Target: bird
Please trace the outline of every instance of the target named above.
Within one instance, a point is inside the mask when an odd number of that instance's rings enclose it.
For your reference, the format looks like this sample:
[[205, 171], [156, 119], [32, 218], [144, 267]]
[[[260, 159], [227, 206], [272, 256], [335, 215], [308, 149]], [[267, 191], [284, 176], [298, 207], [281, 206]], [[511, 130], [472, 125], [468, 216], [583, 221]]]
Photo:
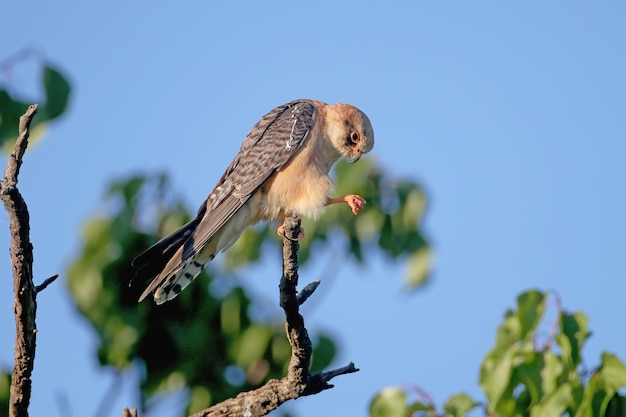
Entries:
[[[353, 194], [331, 198], [334, 184], [328, 172], [337, 160], [344, 158], [353, 163], [372, 150], [374, 145], [374, 132], [370, 121], [366, 114], [353, 105], [343, 103], [331, 104], [309, 99], [299, 99], [276, 107], [261, 118], [246, 136], [237, 154], [199, 209], [195, 218], [160, 240], [136, 257], [131, 264], [135, 271], [135, 280], [145, 282], [154, 277], [139, 298], [139, 303], [152, 293], [155, 304], [161, 304], [174, 298], [193, 281], [216, 255], [232, 246], [245, 229], [261, 221], [281, 221], [277, 232], [282, 235], [284, 218], [292, 215], [318, 218], [326, 205], [345, 202], [356, 216], [367, 203], [363, 197]], [[304, 235], [301, 229], [298, 239]]]

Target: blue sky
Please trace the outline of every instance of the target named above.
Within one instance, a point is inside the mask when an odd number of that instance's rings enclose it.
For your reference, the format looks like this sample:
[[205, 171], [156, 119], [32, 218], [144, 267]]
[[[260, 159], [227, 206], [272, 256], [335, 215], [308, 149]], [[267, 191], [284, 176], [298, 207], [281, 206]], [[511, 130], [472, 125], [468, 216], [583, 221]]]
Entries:
[[[494, 341], [496, 327], [518, 293], [533, 288], [556, 290], [568, 310], [586, 312], [594, 333], [584, 352], [588, 367], [597, 364], [604, 349], [626, 358], [626, 335], [619, 329], [626, 311], [626, 235], [624, 183], [626, 176], [626, 25], [626, 3], [616, 1], [330, 2], [129, 2], [34, 2], [5, 4], [0, 36], [0, 59], [28, 46], [35, 48], [70, 75], [75, 90], [67, 116], [51, 126], [45, 140], [27, 152], [19, 186], [29, 205], [35, 257], [34, 273], [40, 280], [64, 270], [80, 248], [79, 234], [84, 221], [102, 209], [101, 198], [106, 182], [142, 170], [167, 170], [192, 211], [196, 209], [234, 155], [248, 130], [267, 110], [297, 97], [355, 104], [369, 115], [377, 136], [372, 157], [396, 176], [418, 179], [428, 193], [429, 205], [423, 228], [434, 248], [435, 265], [430, 286], [412, 295], [401, 290], [402, 267], [374, 256], [367, 270], [348, 264], [328, 280], [305, 311], [308, 327], [331, 332], [340, 342], [339, 366], [353, 360], [362, 372], [338, 378], [334, 389], [290, 404], [303, 417], [323, 415], [365, 415], [369, 399], [383, 386], [411, 384], [425, 389], [439, 405], [454, 392], [464, 391], [481, 398], [477, 382], [480, 362]], [[94, 361], [95, 337], [71, 306], [62, 281], [40, 295], [38, 309], [38, 341], [31, 414], [40, 415], [92, 415], [112, 382], [111, 373], [98, 368]], [[0, 261], [6, 279], [0, 281], [1, 330], [0, 363], [11, 366], [14, 331], [9, 256]], [[266, 276], [240, 280], [273, 304], [279, 268], [267, 263]], [[130, 382], [120, 385], [107, 415], [118, 415], [124, 405], [134, 406], [135, 393]], [[11, 80], [16, 91], [34, 91], [28, 72], [35, 66], [27, 61]], [[312, 267], [303, 281], [317, 279], [324, 266]], [[173, 417], [177, 405], [173, 402], [156, 415]], [[8, 231], [0, 234], [0, 247], [8, 248]]]

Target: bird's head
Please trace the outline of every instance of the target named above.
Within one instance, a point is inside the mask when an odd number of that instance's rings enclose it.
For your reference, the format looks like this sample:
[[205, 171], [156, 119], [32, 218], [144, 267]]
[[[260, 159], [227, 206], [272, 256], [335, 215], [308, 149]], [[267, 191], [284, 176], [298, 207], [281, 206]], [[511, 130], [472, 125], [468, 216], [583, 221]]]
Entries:
[[351, 162], [356, 162], [364, 154], [372, 150], [374, 145], [374, 131], [368, 118], [364, 113], [354, 106], [347, 104], [337, 104], [330, 106], [327, 116], [329, 119], [328, 130], [328, 134], [335, 148], [341, 156], [346, 158]]

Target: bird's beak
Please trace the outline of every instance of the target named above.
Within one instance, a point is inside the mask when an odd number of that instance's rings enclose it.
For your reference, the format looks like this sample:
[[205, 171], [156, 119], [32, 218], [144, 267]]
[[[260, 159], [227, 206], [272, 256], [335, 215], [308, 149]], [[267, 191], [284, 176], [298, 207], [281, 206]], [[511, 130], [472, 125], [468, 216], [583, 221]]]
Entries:
[[362, 151], [359, 149], [353, 149], [355, 148], [351, 149], [351, 150], [349, 159], [350, 163], [354, 163], [358, 161], [360, 159], [362, 155]]

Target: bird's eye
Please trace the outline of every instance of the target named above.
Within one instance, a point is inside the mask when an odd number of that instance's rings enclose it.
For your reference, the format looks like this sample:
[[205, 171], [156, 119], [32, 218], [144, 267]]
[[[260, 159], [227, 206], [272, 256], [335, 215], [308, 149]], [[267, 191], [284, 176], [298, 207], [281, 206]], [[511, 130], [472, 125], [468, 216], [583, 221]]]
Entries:
[[355, 145], [360, 141], [360, 137], [357, 131], [351, 131], [347, 138], [347, 141], [350, 146], [354, 146]]

